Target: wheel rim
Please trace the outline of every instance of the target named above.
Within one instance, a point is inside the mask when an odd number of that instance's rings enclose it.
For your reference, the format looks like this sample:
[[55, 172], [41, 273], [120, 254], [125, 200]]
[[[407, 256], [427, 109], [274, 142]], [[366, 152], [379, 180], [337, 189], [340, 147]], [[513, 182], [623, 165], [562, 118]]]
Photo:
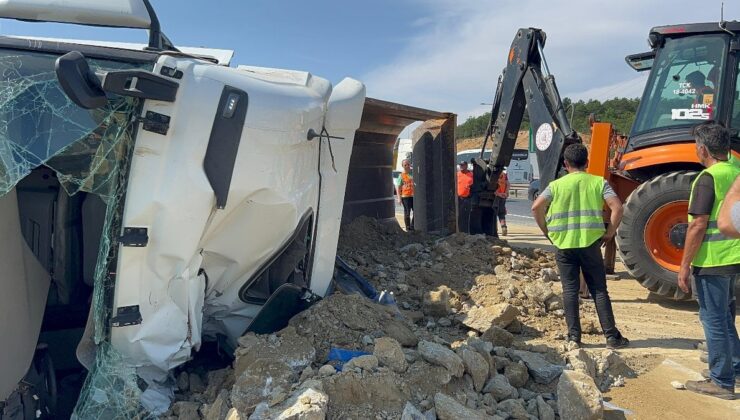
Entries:
[[672, 243], [670, 239], [670, 233], [672, 228], [678, 224], [687, 223], [688, 201], [685, 200], [668, 203], [658, 208], [649, 218], [646, 224], [644, 234], [645, 244], [649, 254], [661, 267], [674, 272], [678, 272], [680, 265], [683, 250]]

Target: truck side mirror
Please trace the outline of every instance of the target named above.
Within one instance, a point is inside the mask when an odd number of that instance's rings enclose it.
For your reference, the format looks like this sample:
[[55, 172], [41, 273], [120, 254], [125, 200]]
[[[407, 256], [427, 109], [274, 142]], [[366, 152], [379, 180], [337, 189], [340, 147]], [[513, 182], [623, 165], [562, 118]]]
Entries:
[[83, 54], [76, 51], [72, 51], [58, 58], [55, 64], [55, 70], [58, 81], [62, 89], [69, 99], [79, 106], [85, 109], [95, 109], [104, 107], [107, 103], [107, 98], [100, 81], [95, 74], [90, 68]]

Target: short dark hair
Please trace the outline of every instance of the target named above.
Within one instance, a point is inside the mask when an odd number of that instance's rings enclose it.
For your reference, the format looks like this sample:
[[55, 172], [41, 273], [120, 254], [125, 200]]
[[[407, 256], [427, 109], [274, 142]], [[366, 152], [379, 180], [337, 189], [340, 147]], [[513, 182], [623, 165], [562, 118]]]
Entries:
[[715, 121], [710, 120], [698, 125], [693, 128], [693, 134], [697, 144], [705, 146], [711, 156], [716, 159], [721, 160], [726, 160], [730, 149], [730, 133], [723, 125]]
[[588, 151], [586, 147], [582, 144], [572, 144], [565, 148], [564, 154], [564, 158], [569, 164], [571, 166], [578, 169], [583, 169], [587, 165], [588, 159]]

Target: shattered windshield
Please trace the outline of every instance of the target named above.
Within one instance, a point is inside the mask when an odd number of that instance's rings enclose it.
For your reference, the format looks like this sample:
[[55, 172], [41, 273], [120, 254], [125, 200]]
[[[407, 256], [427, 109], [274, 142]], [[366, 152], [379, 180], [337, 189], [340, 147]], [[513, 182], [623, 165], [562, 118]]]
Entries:
[[721, 90], [719, 83], [723, 73], [724, 59], [726, 55], [727, 40], [724, 35], [716, 34], [677, 38], [666, 38], [664, 47], [658, 51], [633, 128], [633, 135], [647, 131], [667, 127], [693, 125], [698, 121], [711, 119], [716, 112]]
[[[130, 123], [135, 104], [131, 98], [112, 98], [107, 107], [97, 110], [82, 109], [69, 100], [59, 86], [54, 69], [56, 55], [16, 50], [0, 50], [0, 196], [5, 194], [36, 167], [46, 165], [57, 172], [61, 184], [70, 195], [82, 190], [108, 197], [110, 187], [107, 176], [111, 174], [110, 162], [112, 150]], [[131, 68], [135, 65], [105, 60], [88, 60], [94, 70], [107, 70]]]
[[[87, 419], [148, 418], [142, 412], [135, 368], [125, 363], [110, 343], [108, 334], [111, 309], [110, 299], [115, 281], [114, 272], [116, 240], [121, 229], [122, 206], [136, 126], [133, 117], [140, 108], [140, 101], [136, 98], [112, 96], [104, 108], [93, 110], [82, 109], [69, 100], [59, 86], [55, 72], [56, 55], [27, 51], [0, 49], [0, 196], [7, 194], [35, 169], [43, 165], [52, 170], [62, 188], [71, 196], [80, 191], [96, 195], [105, 203], [105, 218], [94, 270], [94, 282], [92, 298], [92, 316], [95, 348], [92, 365], [80, 395], [73, 418]], [[141, 65], [105, 60], [88, 59], [89, 66], [95, 71], [147, 68]]]

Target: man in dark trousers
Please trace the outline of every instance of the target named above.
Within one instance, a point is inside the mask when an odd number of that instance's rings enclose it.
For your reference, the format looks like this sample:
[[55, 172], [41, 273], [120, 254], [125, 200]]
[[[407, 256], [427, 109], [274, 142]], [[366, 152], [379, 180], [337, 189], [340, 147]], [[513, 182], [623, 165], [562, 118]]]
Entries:
[[736, 306], [735, 284], [740, 273], [740, 239], [735, 239], [722, 233], [718, 225], [720, 209], [733, 183], [740, 173], [740, 167], [729, 161], [730, 147], [730, 132], [718, 123], [710, 121], [695, 127], [696, 153], [705, 169], [697, 176], [692, 185], [688, 211], [689, 221], [682, 260], [678, 276], [678, 285], [686, 294], [691, 290], [690, 277], [692, 273], [695, 281], [695, 292], [699, 305], [700, 320], [703, 326], [707, 345], [709, 369], [701, 373], [707, 378], [703, 381], [686, 381], [686, 388], [691, 391], [724, 399], [735, 399], [734, 388], [740, 378], [740, 341], [735, 325]]
[[468, 163], [462, 160], [459, 164], [459, 170], [457, 173], [457, 184], [458, 206], [458, 232], [470, 233], [470, 217], [471, 205], [470, 201], [471, 187], [473, 183], [473, 173], [468, 170]]
[[[630, 342], [617, 329], [607, 288], [605, 268], [600, 248], [603, 243], [614, 237], [623, 212], [621, 202], [607, 182], [601, 177], [585, 173], [588, 160], [588, 151], [583, 144], [572, 144], [564, 150], [564, 165], [568, 174], [550, 183], [533, 203], [532, 212], [539, 227], [557, 248], [556, 260], [563, 288], [563, 298], [569, 341], [580, 348], [581, 328], [579, 314], [579, 275], [582, 270], [586, 283], [595, 303], [600, 323], [609, 349], [625, 348]], [[603, 215], [604, 201], [611, 210], [609, 228], [604, 228]]]

